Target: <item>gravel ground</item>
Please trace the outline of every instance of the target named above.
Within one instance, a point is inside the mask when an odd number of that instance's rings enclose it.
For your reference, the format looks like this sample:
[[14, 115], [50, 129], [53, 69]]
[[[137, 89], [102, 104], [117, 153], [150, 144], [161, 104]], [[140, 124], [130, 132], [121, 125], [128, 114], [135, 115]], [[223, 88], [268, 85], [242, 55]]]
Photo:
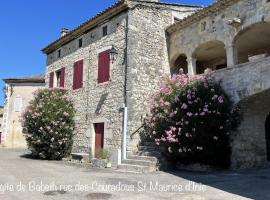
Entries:
[[270, 168], [246, 170], [242, 171], [228, 171], [200, 173], [183, 171], [179, 172], [161, 172], [145, 174], [121, 173], [111, 169], [100, 170], [67, 165], [62, 162], [46, 161], [34, 160], [22, 157], [28, 151], [20, 150], [0, 149], [0, 200], [66, 200], [94, 200], [98, 199], [119, 200], [123, 199], [128, 200], [144, 199], [149, 200], [167, 199], [186, 200], [231, 200], [254, 199], [265, 200], [270, 199]]

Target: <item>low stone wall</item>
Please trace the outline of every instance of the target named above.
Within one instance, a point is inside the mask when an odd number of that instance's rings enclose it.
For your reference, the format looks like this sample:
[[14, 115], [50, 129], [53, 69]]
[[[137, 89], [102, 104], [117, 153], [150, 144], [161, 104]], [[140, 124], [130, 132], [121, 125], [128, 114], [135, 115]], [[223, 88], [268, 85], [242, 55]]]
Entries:
[[230, 68], [220, 70], [215, 73], [216, 78], [222, 80], [222, 86], [234, 101], [240, 105], [243, 115], [243, 120], [233, 138], [232, 147], [232, 168], [247, 168], [265, 165], [267, 162], [267, 155], [265, 135], [265, 120], [270, 111], [270, 68], [270, 57], [255, 61], [243, 64]]

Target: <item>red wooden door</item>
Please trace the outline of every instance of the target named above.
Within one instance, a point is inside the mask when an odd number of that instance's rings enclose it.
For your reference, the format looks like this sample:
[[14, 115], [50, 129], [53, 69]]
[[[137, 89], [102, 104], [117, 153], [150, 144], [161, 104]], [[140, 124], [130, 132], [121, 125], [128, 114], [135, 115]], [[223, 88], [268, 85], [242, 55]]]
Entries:
[[95, 131], [95, 152], [97, 152], [97, 150], [102, 149], [103, 149], [104, 145], [104, 123], [96, 123], [95, 125], [94, 123]]

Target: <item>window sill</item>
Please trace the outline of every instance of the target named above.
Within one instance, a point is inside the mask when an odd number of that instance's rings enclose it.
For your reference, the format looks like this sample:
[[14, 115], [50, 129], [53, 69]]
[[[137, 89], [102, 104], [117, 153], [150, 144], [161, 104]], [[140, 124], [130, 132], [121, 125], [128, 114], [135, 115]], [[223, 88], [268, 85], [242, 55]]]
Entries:
[[96, 81], [96, 86], [101, 86], [108, 85], [111, 81], [111, 79], [108, 80], [108, 81], [101, 83], [97, 83]]

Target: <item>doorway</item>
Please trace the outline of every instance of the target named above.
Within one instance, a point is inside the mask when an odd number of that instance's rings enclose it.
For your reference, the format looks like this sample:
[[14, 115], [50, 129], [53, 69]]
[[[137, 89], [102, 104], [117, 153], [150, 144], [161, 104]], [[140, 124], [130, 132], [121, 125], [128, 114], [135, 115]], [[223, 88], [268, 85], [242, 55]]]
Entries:
[[95, 154], [99, 151], [97, 150], [103, 149], [104, 145], [104, 123], [96, 123], [94, 124], [95, 134]]

